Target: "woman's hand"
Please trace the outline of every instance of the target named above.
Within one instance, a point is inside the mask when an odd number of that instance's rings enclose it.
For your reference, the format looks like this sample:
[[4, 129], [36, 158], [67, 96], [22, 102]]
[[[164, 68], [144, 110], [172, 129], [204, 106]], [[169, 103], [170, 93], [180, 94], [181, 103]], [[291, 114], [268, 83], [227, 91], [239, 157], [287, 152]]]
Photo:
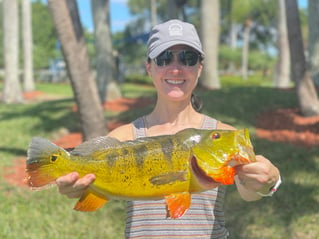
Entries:
[[250, 201], [253, 200], [258, 200], [261, 196], [256, 193], [259, 192], [263, 194], [268, 194], [271, 188], [275, 185], [279, 178], [279, 170], [267, 159], [263, 156], [257, 154], [256, 159], [257, 161], [252, 163], [236, 166], [236, 172], [237, 174], [235, 179], [238, 190], [243, 199]]
[[58, 185], [58, 190], [61, 194], [66, 196], [69, 198], [78, 198], [82, 196], [82, 195], [89, 186], [95, 179], [96, 178], [94, 174], [88, 174], [81, 178], [80, 178], [78, 172], [74, 172], [60, 177], [56, 180], [57, 187]]

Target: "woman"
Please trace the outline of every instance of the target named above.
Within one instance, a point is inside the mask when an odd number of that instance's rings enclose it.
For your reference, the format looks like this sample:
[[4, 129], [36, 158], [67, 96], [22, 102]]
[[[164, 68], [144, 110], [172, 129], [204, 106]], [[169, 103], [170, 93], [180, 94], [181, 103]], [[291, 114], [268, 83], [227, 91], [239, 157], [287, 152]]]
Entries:
[[[176, 20], [171, 20], [153, 27], [148, 44], [146, 68], [157, 90], [157, 101], [155, 107], [151, 113], [138, 119], [131, 123], [120, 127], [112, 131], [108, 135], [122, 141], [135, 139], [139, 137], [144, 137], [168, 134], [174, 134], [186, 128], [222, 129], [233, 130], [232, 126], [223, 123], [198, 112], [198, 103], [193, 93], [203, 68], [204, 53], [194, 25]], [[138, 201], [128, 202], [126, 230], [126, 238], [225, 238], [229, 235], [224, 222], [223, 203], [225, 187], [213, 182], [208, 191], [192, 195], [192, 205], [181, 219], [173, 220], [166, 217], [165, 201]], [[237, 174], [235, 180], [238, 191], [243, 199], [249, 201], [257, 200], [275, 191], [281, 182], [278, 169], [265, 157], [258, 155], [257, 162], [236, 167]], [[57, 179], [57, 183], [60, 193], [72, 198], [78, 198], [95, 178], [94, 174], [89, 174], [82, 178], [75, 172]]]

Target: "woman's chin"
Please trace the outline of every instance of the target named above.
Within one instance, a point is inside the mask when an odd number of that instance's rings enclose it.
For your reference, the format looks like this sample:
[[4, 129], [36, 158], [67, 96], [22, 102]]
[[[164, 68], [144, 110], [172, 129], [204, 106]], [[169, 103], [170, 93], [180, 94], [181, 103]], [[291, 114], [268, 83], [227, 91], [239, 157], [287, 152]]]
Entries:
[[185, 96], [184, 92], [180, 91], [170, 91], [168, 94], [168, 95], [170, 98], [178, 100], [179, 99], [183, 98]]

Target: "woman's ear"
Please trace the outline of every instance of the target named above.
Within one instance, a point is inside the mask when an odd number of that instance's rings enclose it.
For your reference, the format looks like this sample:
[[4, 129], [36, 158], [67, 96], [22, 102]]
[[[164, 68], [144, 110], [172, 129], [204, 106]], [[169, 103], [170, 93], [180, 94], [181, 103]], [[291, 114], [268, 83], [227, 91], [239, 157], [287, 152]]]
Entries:
[[145, 62], [145, 67], [147, 72], [150, 78], [151, 76], [151, 63], [148, 61]]
[[199, 64], [198, 75], [198, 79], [200, 77], [204, 66], [204, 62], [202, 60]]

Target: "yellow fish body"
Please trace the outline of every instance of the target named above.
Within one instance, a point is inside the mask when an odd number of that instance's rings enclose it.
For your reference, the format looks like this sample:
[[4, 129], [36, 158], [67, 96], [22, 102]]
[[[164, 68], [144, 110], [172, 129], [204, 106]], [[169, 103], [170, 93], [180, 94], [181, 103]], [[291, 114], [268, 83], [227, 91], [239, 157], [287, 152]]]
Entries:
[[241, 130], [212, 130], [186, 129], [174, 135], [170, 135], [142, 138], [134, 140], [121, 142], [111, 137], [97, 137], [78, 146], [72, 151], [68, 152], [47, 140], [40, 138], [33, 138], [29, 146], [26, 165], [27, 181], [31, 187], [40, 189], [55, 182], [58, 177], [76, 171], [81, 177], [89, 173], [95, 173], [96, 179], [76, 204], [74, 209], [82, 211], [93, 211], [101, 207], [110, 199], [137, 200], [153, 200], [165, 198], [170, 217], [175, 218], [182, 216], [189, 207], [191, 202], [191, 194], [210, 189], [206, 186], [216, 182], [224, 184], [233, 184], [235, 172], [234, 166], [255, 161], [255, 156], [247, 129]]

